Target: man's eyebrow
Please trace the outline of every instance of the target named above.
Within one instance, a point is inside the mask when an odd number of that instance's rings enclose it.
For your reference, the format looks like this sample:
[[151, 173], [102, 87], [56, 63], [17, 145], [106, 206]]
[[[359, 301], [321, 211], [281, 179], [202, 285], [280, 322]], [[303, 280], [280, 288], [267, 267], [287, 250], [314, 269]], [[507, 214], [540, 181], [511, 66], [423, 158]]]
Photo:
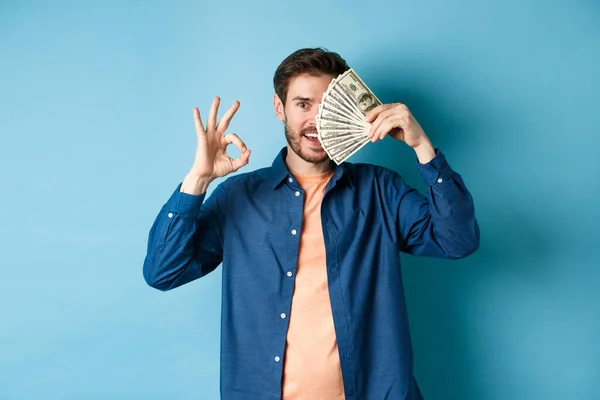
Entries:
[[297, 100], [301, 101], [305, 101], [310, 102], [313, 100], [311, 97], [307, 97], [297, 96], [293, 98], [292, 101], [297, 101]]

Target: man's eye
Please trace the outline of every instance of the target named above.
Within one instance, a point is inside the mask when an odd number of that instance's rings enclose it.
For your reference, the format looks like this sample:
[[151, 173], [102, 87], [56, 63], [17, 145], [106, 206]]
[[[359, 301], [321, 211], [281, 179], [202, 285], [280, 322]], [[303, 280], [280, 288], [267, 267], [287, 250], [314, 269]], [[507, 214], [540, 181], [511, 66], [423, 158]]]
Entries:
[[300, 102], [299, 101], [298, 106], [302, 108], [306, 108], [308, 107], [308, 103], [304, 102]]

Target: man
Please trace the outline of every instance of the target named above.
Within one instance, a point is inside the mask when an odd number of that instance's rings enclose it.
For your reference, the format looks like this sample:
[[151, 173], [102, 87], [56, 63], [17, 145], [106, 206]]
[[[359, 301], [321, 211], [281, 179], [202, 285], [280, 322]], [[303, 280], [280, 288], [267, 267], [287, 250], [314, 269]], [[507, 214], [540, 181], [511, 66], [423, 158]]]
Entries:
[[[405, 104], [386, 104], [372, 109], [365, 118], [373, 125], [369, 134], [373, 143], [389, 135], [415, 149], [417, 165], [429, 187], [427, 198], [405, 184], [397, 173], [375, 165], [344, 163], [335, 167], [316, 138], [315, 118], [321, 98], [331, 80], [349, 68], [340, 55], [320, 49], [302, 49], [287, 57], [277, 69], [274, 78], [274, 107], [276, 116], [284, 123], [287, 145], [275, 159], [271, 167], [233, 176], [218, 185], [208, 199], [204, 197], [210, 182], [238, 170], [249, 162], [250, 151], [237, 135], [224, 133], [240, 104], [236, 101], [217, 124], [218, 97], [213, 102], [204, 128], [198, 109], [194, 109], [198, 144], [193, 167], [160, 212], [150, 232], [148, 250], [144, 265], [144, 276], [149, 286], [167, 291], [208, 274], [222, 263], [221, 397], [228, 400], [300, 399], [305, 400], [391, 400], [423, 398], [413, 375], [413, 357], [398, 252], [435, 257], [462, 258], [478, 249], [479, 235], [472, 199], [460, 176], [451, 169], [443, 154], [435, 149]], [[225, 150], [232, 143], [242, 152], [234, 161]]]

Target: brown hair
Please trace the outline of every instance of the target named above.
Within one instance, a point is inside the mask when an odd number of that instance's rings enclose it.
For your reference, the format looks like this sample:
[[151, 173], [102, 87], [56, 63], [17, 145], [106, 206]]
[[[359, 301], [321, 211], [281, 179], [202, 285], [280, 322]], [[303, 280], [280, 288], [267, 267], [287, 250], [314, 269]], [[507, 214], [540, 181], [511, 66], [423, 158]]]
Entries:
[[322, 48], [305, 48], [296, 51], [287, 57], [278, 67], [275, 72], [273, 80], [274, 88], [276, 93], [284, 105], [285, 105], [288, 90], [290, 82], [293, 78], [303, 74], [307, 74], [315, 76], [319, 76], [325, 74], [336, 77], [350, 68], [344, 59], [337, 53], [328, 51]]

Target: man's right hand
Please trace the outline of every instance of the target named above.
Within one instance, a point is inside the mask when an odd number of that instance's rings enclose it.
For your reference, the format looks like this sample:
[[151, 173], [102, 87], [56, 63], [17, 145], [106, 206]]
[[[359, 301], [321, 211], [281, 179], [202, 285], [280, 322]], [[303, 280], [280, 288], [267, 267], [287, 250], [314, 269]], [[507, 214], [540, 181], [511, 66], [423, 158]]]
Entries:
[[[233, 104], [217, 124], [216, 119], [220, 101], [219, 97], [215, 97], [208, 116], [206, 130], [203, 126], [198, 108], [193, 109], [198, 143], [194, 163], [190, 171], [183, 181], [180, 191], [188, 194], [197, 195], [205, 193], [209, 184], [215, 179], [229, 174], [248, 164], [250, 153], [243, 141], [235, 133], [225, 134], [230, 122], [240, 105], [237, 101]], [[234, 144], [242, 154], [235, 160], [228, 156], [226, 149], [229, 144]]]

